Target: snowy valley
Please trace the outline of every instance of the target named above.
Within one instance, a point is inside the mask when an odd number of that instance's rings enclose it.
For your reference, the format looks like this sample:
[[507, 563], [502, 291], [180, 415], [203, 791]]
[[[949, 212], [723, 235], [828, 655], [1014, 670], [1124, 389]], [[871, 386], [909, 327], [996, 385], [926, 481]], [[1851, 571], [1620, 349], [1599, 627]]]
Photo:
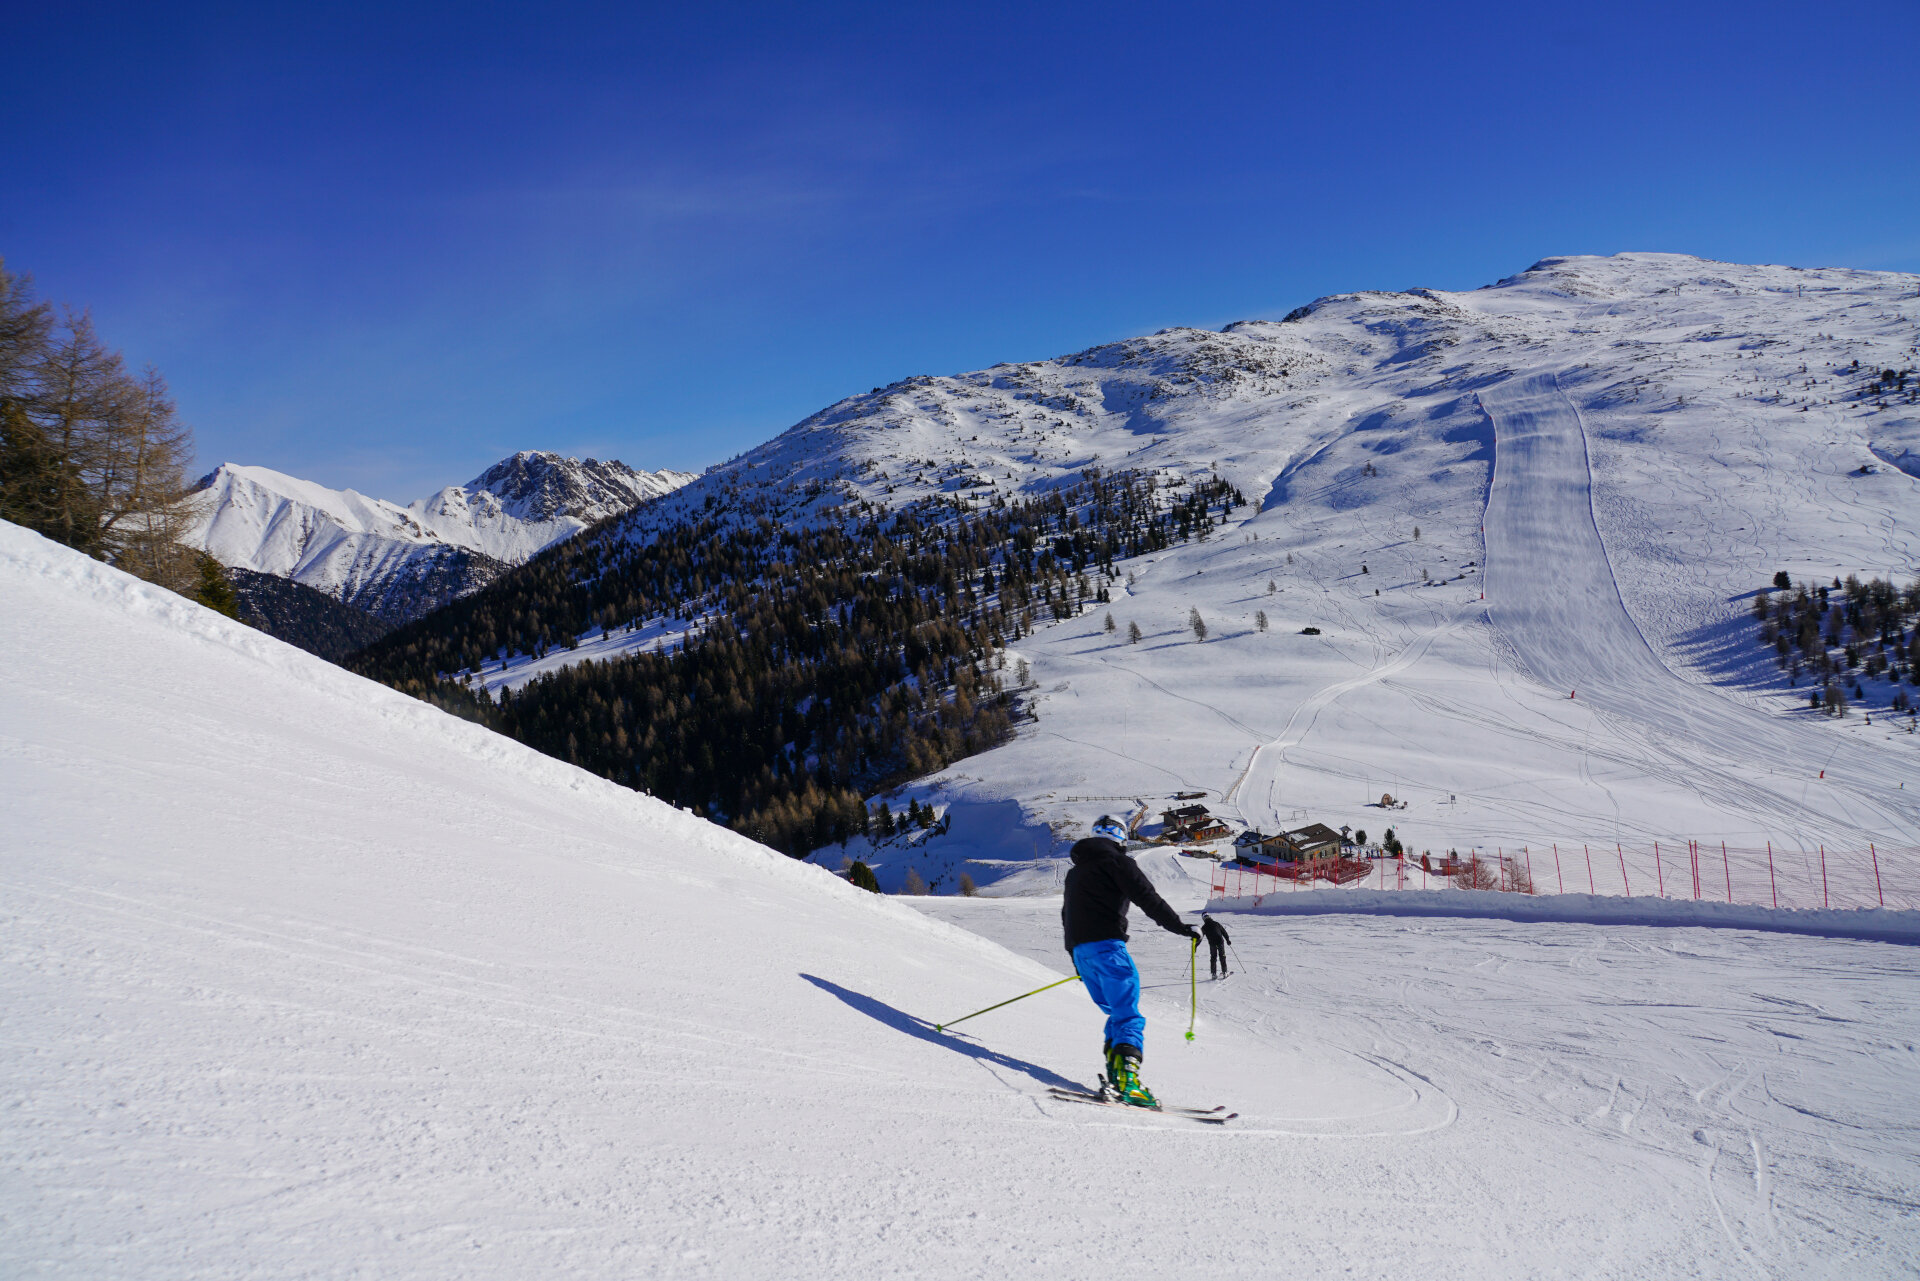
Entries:
[[[392, 661], [380, 684], [0, 522], [0, 636], [15, 670], [0, 692], [0, 1101], [0, 1274], [24, 1277], [1246, 1277], [1908, 1277], [1920, 1270], [1920, 745], [1914, 611], [1862, 606], [1845, 581], [1920, 576], [1920, 277], [1630, 255], [1552, 259], [1480, 291], [1346, 294], [1216, 332], [1188, 328], [953, 377], [914, 377], [841, 402], [697, 478], [526, 454], [408, 508], [231, 465], [213, 476], [198, 537], [216, 556], [410, 621], [345, 662]], [[1059, 911], [1065, 851], [1095, 817], [1198, 803], [1234, 830], [1391, 827], [1410, 852], [1620, 849], [1620, 887], [1533, 879], [1539, 898], [1408, 884], [1267, 897], [1212, 893], [1220, 863], [1159, 844], [1138, 862], [1187, 920], [1211, 901], [1233, 935], [1230, 976], [1202, 980], [1187, 942], [1133, 916], [1148, 1024], [1144, 1072], [1163, 1101], [1233, 1111], [1227, 1124], [1059, 1100], [1100, 1071], [1101, 1015], [1074, 982], [956, 1024], [957, 1017], [1068, 978]], [[1728, 908], [1651, 901], [1632, 850], [1725, 840]], [[749, 755], [783, 827], [757, 844], [710, 797]], [[1656, 897], [1687, 899], [1681, 854]], [[836, 874], [858, 857], [886, 894]], [[1809, 701], [1844, 684], [1844, 716]]]
[[[1475, 292], [1361, 293], [1320, 299], [1280, 321], [1167, 331], [1050, 360], [903, 381], [844, 401], [591, 536], [604, 559], [697, 519], [802, 527], [932, 501], [963, 514], [1062, 490], [1093, 469], [1150, 476], [1168, 493], [1216, 475], [1252, 500], [1197, 538], [1091, 571], [1111, 600], [1074, 596], [1072, 618], [1040, 618], [992, 662], [1019, 695], [1022, 722], [1012, 741], [885, 795], [896, 811], [922, 800], [952, 820], [941, 839], [821, 849], [828, 864], [870, 851], [888, 889], [913, 872], [949, 889], [963, 873], [1002, 892], [1050, 889], [1063, 869], [1057, 856], [1094, 812], [1196, 791], [1234, 826], [1270, 832], [1309, 820], [1395, 833], [1415, 851], [1572, 842], [1714, 841], [1800, 850], [1920, 846], [1914, 718], [1893, 713], [1915, 670], [1899, 659], [1872, 677], [1843, 671], [1854, 715], [1826, 718], [1807, 707], [1808, 682], [1755, 643], [1748, 611], [1777, 573], [1816, 589], [1856, 574], [1908, 584], [1920, 568], [1920, 483], [1912, 473], [1920, 422], [1920, 283], [1913, 276], [1715, 263], [1676, 254], [1554, 259]], [[470, 673], [493, 694], [587, 658], [612, 659], [696, 636], [709, 600], [645, 618], [613, 617], [568, 642]]]
[[0, 1058], [0, 1144], [9, 1154], [0, 1269], [16, 1277], [535, 1276], [765, 1277], [887, 1275], [1095, 1278], [1202, 1271], [1224, 1277], [1907, 1276], [1920, 1262], [1913, 1196], [1920, 1127], [1910, 1086], [1920, 1028], [1920, 964], [1912, 947], [1739, 931], [1339, 919], [1234, 918], [1235, 975], [1202, 986], [1196, 1040], [1187, 1044], [1185, 942], [1138, 929], [1151, 1024], [1147, 1062], [1164, 1097], [1237, 1110], [1226, 1128], [1052, 1100], [1049, 1085], [1091, 1083], [1100, 1015], [1071, 985], [940, 1034], [932, 1024], [1061, 977], [1055, 900], [883, 898], [371, 683], [9, 525], [0, 527], [0, 632], [16, 670], [0, 694], [4, 1051]]

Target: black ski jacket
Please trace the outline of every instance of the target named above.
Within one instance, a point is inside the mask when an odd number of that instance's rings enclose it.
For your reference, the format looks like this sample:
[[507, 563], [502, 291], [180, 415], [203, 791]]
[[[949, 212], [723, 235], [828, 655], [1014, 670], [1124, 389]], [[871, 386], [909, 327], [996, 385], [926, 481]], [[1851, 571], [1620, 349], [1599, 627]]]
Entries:
[[1198, 935], [1156, 891], [1149, 880], [1118, 843], [1104, 837], [1089, 837], [1076, 843], [1069, 854], [1073, 865], [1065, 879], [1062, 919], [1067, 951], [1089, 942], [1128, 938], [1128, 903], [1136, 904], [1162, 928], [1189, 938]]
[[1206, 917], [1201, 927], [1201, 931], [1211, 945], [1216, 949], [1230, 942], [1230, 936], [1223, 926], [1211, 917]]

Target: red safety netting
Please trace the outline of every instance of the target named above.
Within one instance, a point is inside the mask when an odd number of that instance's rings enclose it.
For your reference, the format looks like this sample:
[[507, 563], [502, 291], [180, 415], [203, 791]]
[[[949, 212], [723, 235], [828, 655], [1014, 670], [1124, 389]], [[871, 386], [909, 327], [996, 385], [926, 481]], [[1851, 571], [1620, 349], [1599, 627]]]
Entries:
[[1384, 890], [1461, 888], [1540, 894], [1571, 893], [1712, 901], [1789, 908], [1920, 907], [1920, 849], [1887, 849], [1872, 845], [1863, 850], [1773, 846], [1737, 847], [1720, 842], [1682, 841], [1644, 846], [1561, 842], [1456, 852], [1451, 857], [1345, 858], [1274, 864], [1225, 863], [1214, 872], [1211, 899], [1261, 899], [1269, 895], [1319, 888], [1351, 887]]

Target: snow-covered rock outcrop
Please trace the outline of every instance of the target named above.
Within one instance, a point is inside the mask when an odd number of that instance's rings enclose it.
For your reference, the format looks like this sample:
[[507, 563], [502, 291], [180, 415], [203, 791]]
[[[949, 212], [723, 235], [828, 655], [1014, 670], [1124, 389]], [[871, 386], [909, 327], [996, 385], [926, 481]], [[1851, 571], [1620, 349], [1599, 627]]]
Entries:
[[198, 497], [199, 516], [187, 539], [230, 566], [291, 578], [392, 623], [405, 622], [479, 588], [503, 571], [596, 522], [665, 494], [693, 479], [689, 473], [637, 471], [617, 461], [582, 460], [525, 450], [498, 463], [471, 481], [404, 506], [346, 490], [334, 490], [260, 467], [225, 464], [205, 479]]

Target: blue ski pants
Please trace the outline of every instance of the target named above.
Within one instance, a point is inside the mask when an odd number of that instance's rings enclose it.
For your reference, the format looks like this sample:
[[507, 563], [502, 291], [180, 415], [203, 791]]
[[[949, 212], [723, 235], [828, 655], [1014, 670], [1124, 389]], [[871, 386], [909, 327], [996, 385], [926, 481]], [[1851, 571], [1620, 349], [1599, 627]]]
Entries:
[[1108, 1045], [1130, 1045], [1143, 1051], [1145, 1020], [1138, 1009], [1141, 987], [1138, 972], [1123, 939], [1109, 939], [1082, 944], [1071, 951], [1076, 970], [1093, 1001], [1107, 1016], [1105, 1034]]

